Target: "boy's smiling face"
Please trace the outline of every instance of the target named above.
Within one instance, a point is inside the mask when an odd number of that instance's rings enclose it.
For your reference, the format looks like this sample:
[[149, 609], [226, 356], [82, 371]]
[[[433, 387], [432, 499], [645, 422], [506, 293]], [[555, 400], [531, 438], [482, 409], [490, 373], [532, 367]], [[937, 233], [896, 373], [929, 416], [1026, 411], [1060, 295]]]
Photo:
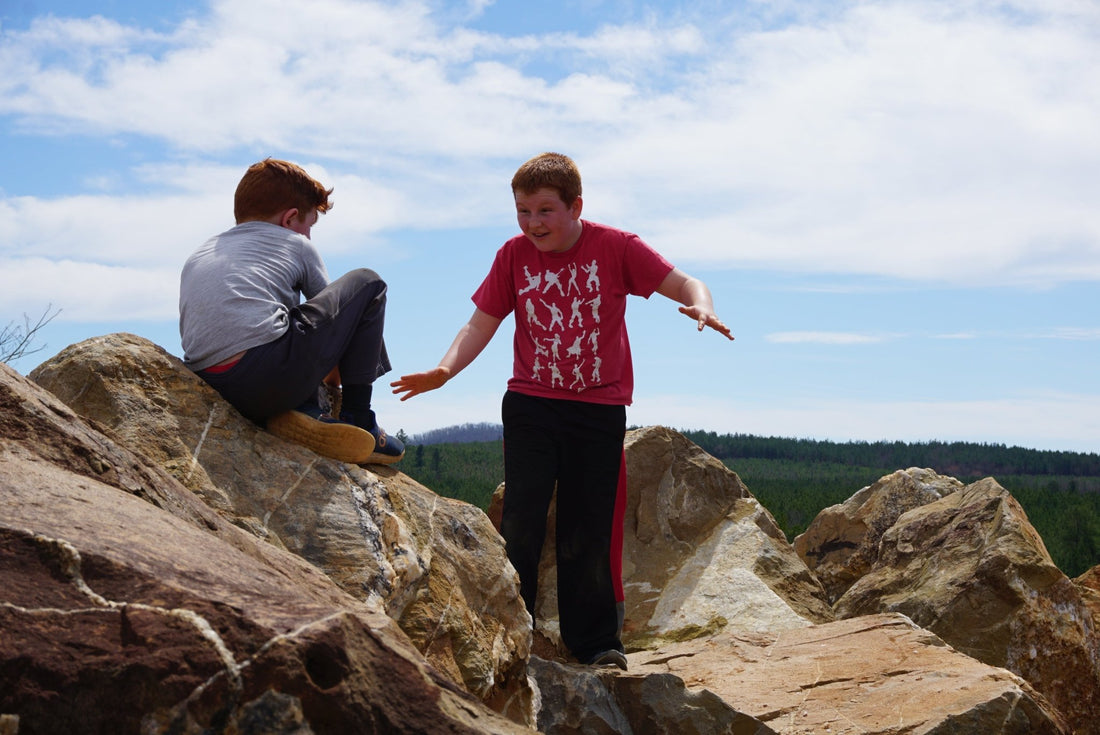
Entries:
[[582, 229], [580, 218], [582, 203], [580, 196], [570, 205], [565, 205], [556, 189], [542, 188], [534, 192], [514, 192], [518, 223], [523, 233], [535, 246], [540, 252], [564, 252], [571, 248], [579, 239]]

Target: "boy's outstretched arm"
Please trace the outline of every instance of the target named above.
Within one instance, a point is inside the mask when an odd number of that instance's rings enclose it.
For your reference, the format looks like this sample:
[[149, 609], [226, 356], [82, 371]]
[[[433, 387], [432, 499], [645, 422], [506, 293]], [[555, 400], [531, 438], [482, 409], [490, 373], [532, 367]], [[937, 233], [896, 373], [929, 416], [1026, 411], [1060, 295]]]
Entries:
[[728, 328], [715, 314], [711, 293], [704, 282], [685, 273], [675, 267], [658, 287], [657, 292], [664, 296], [682, 304], [679, 311], [697, 321], [699, 332], [708, 326], [731, 340], [735, 339]]
[[437, 367], [428, 371], [401, 376], [398, 380], [391, 382], [394, 394], [401, 395], [401, 402], [421, 393], [439, 388], [473, 361], [483, 350], [493, 337], [502, 320], [486, 313], [476, 308], [470, 319], [459, 331], [451, 346]]

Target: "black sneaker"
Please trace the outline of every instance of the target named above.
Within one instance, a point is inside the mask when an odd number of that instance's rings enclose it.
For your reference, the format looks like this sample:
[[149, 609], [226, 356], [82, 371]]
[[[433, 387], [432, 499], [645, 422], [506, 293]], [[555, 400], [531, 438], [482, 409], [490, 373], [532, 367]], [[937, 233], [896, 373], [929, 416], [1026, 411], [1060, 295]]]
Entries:
[[588, 665], [598, 667], [607, 667], [614, 666], [626, 672], [628, 663], [625, 654], [621, 651], [612, 649], [597, 654], [588, 661]]
[[340, 461], [358, 464], [366, 462], [375, 452], [375, 439], [373, 434], [351, 423], [334, 419], [323, 412], [317, 403], [308, 401], [295, 409], [267, 419], [266, 426], [268, 431], [275, 435], [306, 447], [323, 456]]

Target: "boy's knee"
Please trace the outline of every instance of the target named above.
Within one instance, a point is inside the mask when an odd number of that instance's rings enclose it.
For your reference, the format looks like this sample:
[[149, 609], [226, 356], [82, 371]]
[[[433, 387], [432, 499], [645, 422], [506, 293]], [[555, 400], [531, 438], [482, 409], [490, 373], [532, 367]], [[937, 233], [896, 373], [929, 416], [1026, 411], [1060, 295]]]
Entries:
[[386, 284], [380, 275], [372, 269], [366, 268], [359, 268], [348, 272], [345, 277], [354, 279], [363, 283], [376, 283], [384, 287]]

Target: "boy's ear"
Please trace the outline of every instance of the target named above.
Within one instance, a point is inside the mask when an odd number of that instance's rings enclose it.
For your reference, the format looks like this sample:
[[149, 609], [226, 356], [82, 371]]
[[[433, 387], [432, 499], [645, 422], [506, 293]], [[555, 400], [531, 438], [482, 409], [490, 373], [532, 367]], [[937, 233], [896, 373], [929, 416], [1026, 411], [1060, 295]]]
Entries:
[[578, 196], [574, 201], [570, 208], [571, 216], [575, 219], [579, 219], [581, 212], [583, 208], [583, 202], [582, 197]]
[[295, 221], [300, 211], [296, 208], [290, 208], [280, 214], [278, 224], [285, 228], [290, 229], [290, 224]]

